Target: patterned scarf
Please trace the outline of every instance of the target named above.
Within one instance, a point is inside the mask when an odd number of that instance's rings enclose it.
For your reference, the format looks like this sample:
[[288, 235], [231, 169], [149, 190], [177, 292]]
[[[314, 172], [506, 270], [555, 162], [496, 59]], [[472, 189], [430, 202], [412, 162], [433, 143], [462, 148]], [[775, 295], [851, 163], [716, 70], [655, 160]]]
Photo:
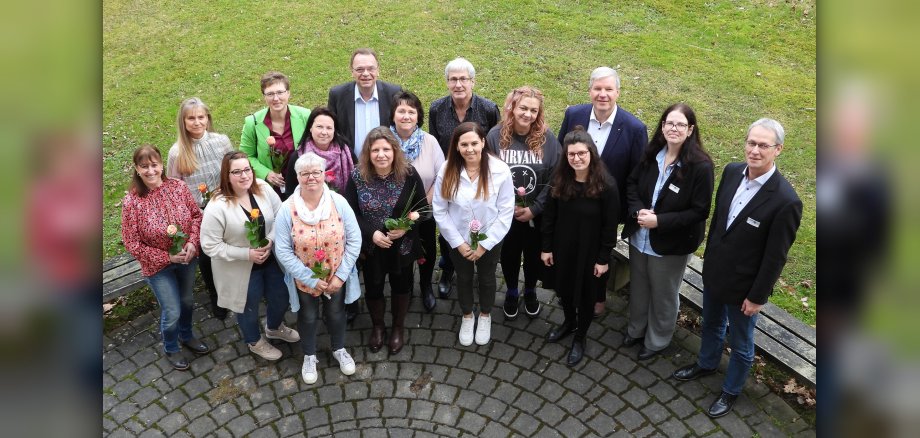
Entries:
[[335, 176], [335, 180], [331, 183], [337, 191], [344, 192], [347, 179], [354, 169], [354, 166], [350, 152], [347, 147], [343, 147], [333, 143], [324, 151], [318, 148], [311, 139], [298, 151], [298, 157], [308, 152], [312, 152], [326, 160], [326, 171], [332, 171]]
[[400, 143], [401, 148], [406, 155], [410, 163], [415, 161], [418, 157], [420, 153], [422, 143], [424, 139], [424, 131], [417, 127], [407, 140], [403, 141], [394, 126], [389, 127]]

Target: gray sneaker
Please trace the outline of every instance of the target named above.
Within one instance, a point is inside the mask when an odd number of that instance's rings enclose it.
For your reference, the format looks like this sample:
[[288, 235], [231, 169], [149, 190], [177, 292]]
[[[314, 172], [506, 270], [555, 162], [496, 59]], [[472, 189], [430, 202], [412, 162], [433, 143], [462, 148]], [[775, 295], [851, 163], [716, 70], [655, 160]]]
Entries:
[[282, 322], [277, 329], [273, 330], [269, 329], [266, 325], [265, 330], [265, 337], [269, 339], [277, 339], [285, 341], [291, 343], [300, 341], [299, 333], [295, 330], [287, 327]]
[[273, 361], [277, 360], [282, 357], [282, 352], [271, 344], [262, 336], [257, 343], [253, 345], [247, 345], [250, 351], [266, 360]]

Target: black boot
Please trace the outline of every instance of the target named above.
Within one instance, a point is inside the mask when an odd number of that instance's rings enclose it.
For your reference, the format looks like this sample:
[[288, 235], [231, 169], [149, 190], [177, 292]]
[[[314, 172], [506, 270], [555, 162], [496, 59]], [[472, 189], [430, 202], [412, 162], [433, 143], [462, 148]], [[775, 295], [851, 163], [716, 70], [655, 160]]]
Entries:
[[446, 268], [441, 270], [441, 274], [438, 285], [440, 299], [446, 299], [450, 296], [452, 288], [452, 282], [454, 271], [452, 268]]
[[357, 300], [352, 303], [345, 305], [346, 319], [346, 323], [348, 324], [352, 323], [357, 316], [360, 311], [359, 301]]
[[584, 338], [577, 336], [573, 340], [571, 350], [567, 358], [567, 365], [572, 366], [576, 365], [582, 360], [584, 353]]
[[420, 283], [420, 293], [422, 298], [422, 302], [426, 312], [430, 313], [434, 309], [436, 305], [436, 300], [431, 283], [430, 282], [424, 283]]
[[393, 325], [388, 342], [389, 348], [389, 355], [398, 354], [401, 350], [405, 342], [404, 326], [404, 322], [409, 306], [409, 294], [396, 294], [391, 297], [391, 311], [393, 319]]

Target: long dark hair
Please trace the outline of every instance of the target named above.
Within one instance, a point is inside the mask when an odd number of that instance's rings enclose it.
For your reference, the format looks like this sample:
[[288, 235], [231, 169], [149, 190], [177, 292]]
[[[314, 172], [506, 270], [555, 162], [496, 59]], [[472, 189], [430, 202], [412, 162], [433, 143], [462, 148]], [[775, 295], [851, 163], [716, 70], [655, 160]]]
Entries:
[[479, 180], [475, 197], [481, 199], [489, 199], [489, 181], [490, 177], [489, 162], [489, 149], [485, 139], [486, 135], [483, 129], [477, 122], [464, 122], [457, 126], [453, 133], [450, 144], [441, 188], [441, 196], [445, 199], [453, 201], [460, 184], [460, 175], [465, 164], [465, 160], [460, 153], [458, 147], [460, 136], [473, 131], [479, 137], [483, 144], [481, 154]]
[[567, 155], [570, 146], [581, 143], [587, 146], [590, 158], [585, 186], [584, 196], [590, 198], [599, 198], [610, 183], [611, 179], [598, 154], [597, 150], [592, 138], [581, 125], [577, 125], [574, 129], [567, 134], [563, 140], [561, 161], [556, 167], [552, 180], [551, 196], [567, 201], [576, 195], [575, 172], [569, 163]]
[[[248, 155], [244, 152], [240, 151], [230, 151], [225, 154], [221, 161], [219, 190], [220, 194], [229, 200], [237, 202], [236, 195], [232, 187], [230, 180], [230, 169], [231, 161], [242, 159], [249, 159]], [[253, 169], [251, 173], [252, 183], [248, 191], [254, 195], [261, 195], [261, 191]]]
[[351, 147], [347, 143], [347, 141], [340, 133], [338, 129], [339, 123], [337, 116], [332, 110], [324, 106], [317, 106], [311, 110], [310, 116], [308, 118], [305, 132], [301, 139], [298, 150], [304, 146], [307, 141], [313, 140], [312, 137], [311, 129], [314, 124], [317, 117], [322, 116], [326, 116], [332, 119], [334, 126], [334, 132], [331, 144], [339, 145], [341, 147]]
[[[695, 113], [691, 107], [684, 103], [676, 103], [665, 109], [661, 116], [651, 140], [645, 150], [641, 165], [657, 166], [657, 155], [667, 144], [663, 131], [663, 124], [671, 112], [678, 111], [687, 118], [688, 126], [692, 131], [684, 142], [678, 155], [678, 159], [684, 166], [704, 162], [712, 164], [712, 159], [703, 147], [700, 132]], [[683, 178], [683, 169], [678, 165], [674, 177], [677, 182]]]

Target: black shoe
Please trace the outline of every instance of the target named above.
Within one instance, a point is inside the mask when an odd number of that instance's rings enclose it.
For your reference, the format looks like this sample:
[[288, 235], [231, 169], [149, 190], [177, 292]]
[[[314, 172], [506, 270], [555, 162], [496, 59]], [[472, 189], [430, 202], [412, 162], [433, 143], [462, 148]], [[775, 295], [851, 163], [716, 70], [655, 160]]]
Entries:
[[166, 352], [166, 356], [172, 367], [177, 370], [185, 370], [189, 369], [189, 364], [187, 360], [182, 356], [181, 352], [172, 353]]
[[425, 308], [426, 312], [430, 313], [434, 309], [436, 305], [436, 299], [432, 287], [433, 286], [429, 282], [420, 284], [420, 292], [422, 299], [423, 307]]
[[353, 322], [357, 316], [359, 312], [359, 308], [358, 301], [353, 302], [353, 303], [345, 305], [346, 323], [349, 324]]
[[718, 418], [727, 415], [731, 410], [738, 396], [729, 394], [723, 391], [718, 399], [712, 403], [707, 413], [710, 418]]
[[221, 320], [225, 319], [229, 312], [225, 309], [214, 305], [211, 308], [211, 312], [214, 317], [220, 320]]
[[628, 335], [628, 334], [624, 334], [624, 339], [622, 343], [622, 346], [628, 348], [633, 346], [636, 345], [642, 341], [643, 341], [643, 338], [633, 338]]
[[652, 350], [647, 348], [643, 346], [637, 356], [638, 360], [647, 360], [659, 354], [662, 350]]
[[506, 293], [504, 302], [503, 306], [503, 310], [505, 317], [505, 321], [513, 321], [518, 317], [519, 313], [519, 297], [516, 295], [513, 296], [507, 293]]
[[181, 342], [183, 346], [187, 348], [197, 354], [206, 354], [210, 352], [210, 348], [203, 342], [196, 338], [189, 339], [191, 340]]
[[441, 299], [445, 299], [449, 298], [452, 290], [453, 269], [442, 269], [440, 278], [438, 284], [439, 296]]
[[683, 381], [691, 381], [703, 376], [715, 373], [718, 369], [704, 369], [700, 367], [695, 363], [681, 368], [675, 371], [672, 375], [676, 380]]
[[581, 338], [576, 337], [573, 341], [570, 353], [568, 354], [567, 361], [567, 366], [573, 366], [578, 364], [582, 360], [584, 353], [584, 342]]
[[537, 298], [536, 293], [524, 293], [524, 309], [528, 316], [532, 318], [536, 318], [539, 314], [541, 312], [542, 306]]
[[572, 333], [576, 330], [576, 324], [565, 321], [563, 324], [555, 328], [548, 333], [547, 338], [547, 342], [556, 342], [562, 339]]

